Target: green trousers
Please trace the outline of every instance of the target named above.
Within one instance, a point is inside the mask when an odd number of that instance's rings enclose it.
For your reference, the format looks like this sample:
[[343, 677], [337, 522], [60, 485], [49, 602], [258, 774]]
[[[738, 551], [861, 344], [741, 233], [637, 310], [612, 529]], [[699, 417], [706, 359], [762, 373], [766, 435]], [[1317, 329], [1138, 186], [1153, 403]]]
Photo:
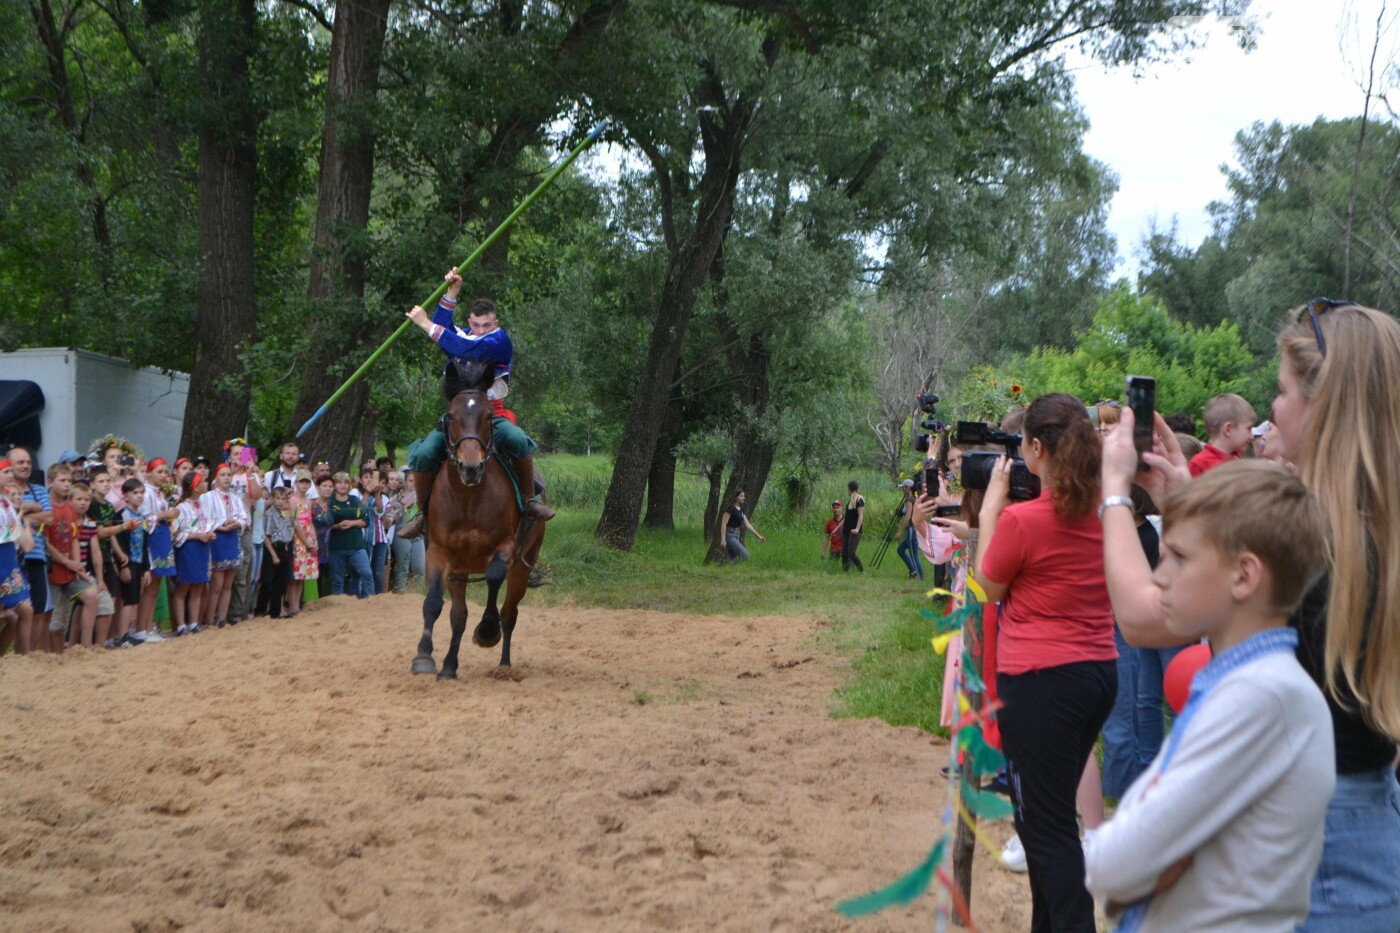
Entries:
[[[512, 461], [533, 455], [539, 446], [524, 431], [504, 417], [494, 417], [492, 424], [492, 443], [502, 458]], [[412, 443], [408, 448], [407, 463], [413, 471], [435, 473], [448, 456], [446, 439], [440, 428], [435, 428], [425, 437]]]

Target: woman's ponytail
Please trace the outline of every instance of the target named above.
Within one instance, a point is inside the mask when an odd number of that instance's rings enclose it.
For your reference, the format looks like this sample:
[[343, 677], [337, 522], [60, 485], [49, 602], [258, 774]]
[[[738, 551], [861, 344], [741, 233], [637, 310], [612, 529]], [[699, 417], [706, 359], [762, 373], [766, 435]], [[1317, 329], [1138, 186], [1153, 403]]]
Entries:
[[1093, 511], [1099, 496], [1099, 477], [1103, 443], [1080, 400], [1067, 394], [1055, 393], [1038, 397], [1027, 410], [1023, 430], [1025, 441], [1039, 440], [1049, 455], [1046, 483], [1054, 493], [1056, 514], [1069, 521], [1081, 519]]

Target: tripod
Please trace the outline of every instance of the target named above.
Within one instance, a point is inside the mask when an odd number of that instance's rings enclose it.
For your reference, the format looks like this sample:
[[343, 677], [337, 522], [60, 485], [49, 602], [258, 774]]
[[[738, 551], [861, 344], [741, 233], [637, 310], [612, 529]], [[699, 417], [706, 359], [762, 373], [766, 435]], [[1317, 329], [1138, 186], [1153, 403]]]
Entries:
[[889, 520], [882, 533], [879, 545], [870, 563], [872, 568], [878, 570], [883, 559], [886, 554], [898, 528], [902, 521], [902, 515], [899, 509], [903, 507], [902, 502]]

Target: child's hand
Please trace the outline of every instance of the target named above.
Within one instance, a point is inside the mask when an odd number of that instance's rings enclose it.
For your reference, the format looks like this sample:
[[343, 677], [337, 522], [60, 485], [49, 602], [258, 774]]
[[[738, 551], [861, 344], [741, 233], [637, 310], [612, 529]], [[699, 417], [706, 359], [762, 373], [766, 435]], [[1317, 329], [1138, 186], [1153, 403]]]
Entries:
[[131, 578], [131, 572], [129, 567], [123, 566], [119, 571], [119, 578], [124, 582], [129, 582]]

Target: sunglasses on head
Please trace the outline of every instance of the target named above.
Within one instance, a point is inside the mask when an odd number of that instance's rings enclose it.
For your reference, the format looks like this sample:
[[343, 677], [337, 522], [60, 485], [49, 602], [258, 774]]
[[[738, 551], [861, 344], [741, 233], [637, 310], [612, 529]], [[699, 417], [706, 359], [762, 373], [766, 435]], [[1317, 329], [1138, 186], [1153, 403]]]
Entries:
[[1308, 316], [1321, 356], [1326, 357], [1326, 345], [1320, 324], [1320, 316], [1340, 307], [1354, 306], [1355, 302], [1348, 300], [1334, 300], [1323, 297], [1317, 297], [1305, 303], [1298, 317], [1298, 323], [1302, 322], [1304, 315]]

